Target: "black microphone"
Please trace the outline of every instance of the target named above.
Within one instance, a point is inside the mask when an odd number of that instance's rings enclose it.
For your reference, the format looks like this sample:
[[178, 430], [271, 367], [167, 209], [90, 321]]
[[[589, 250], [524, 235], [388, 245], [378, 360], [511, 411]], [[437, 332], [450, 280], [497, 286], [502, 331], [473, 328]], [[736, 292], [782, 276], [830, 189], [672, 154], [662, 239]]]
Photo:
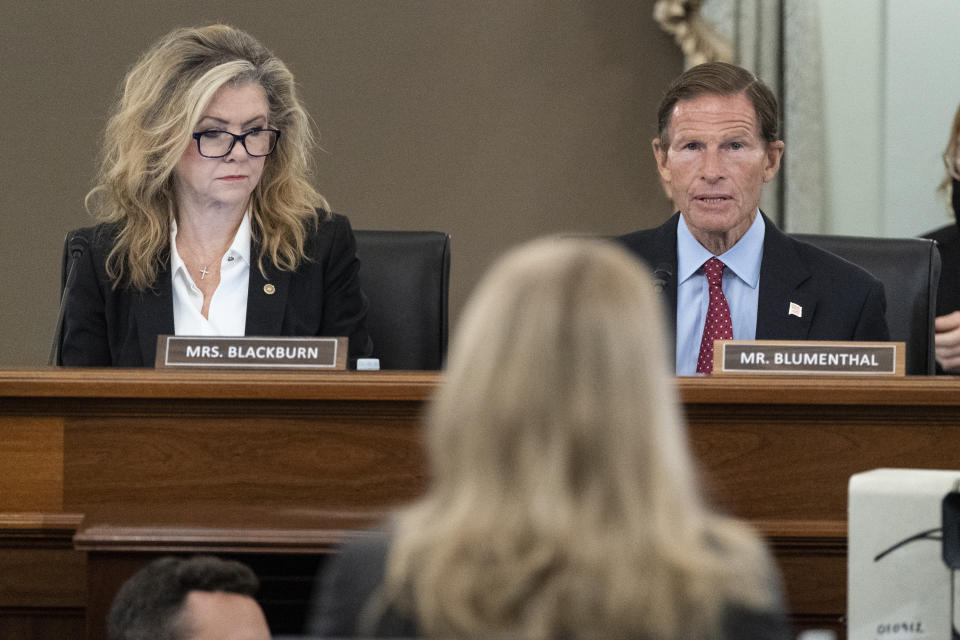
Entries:
[[659, 263], [656, 267], [653, 273], [653, 285], [656, 292], [658, 293], [662, 293], [673, 274], [670, 263]]
[[68, 242], [69, 265], [63, 285], [62, 293], [57, 316], [57, 321], [47, 366], [53, 366], [58, 363], [60, 352], [62, 327], [66, 308], [65, 303], [76, 278], [76, 265], [88, 247], [88, 241], [86, 237], [75, 232], [70, 238]]

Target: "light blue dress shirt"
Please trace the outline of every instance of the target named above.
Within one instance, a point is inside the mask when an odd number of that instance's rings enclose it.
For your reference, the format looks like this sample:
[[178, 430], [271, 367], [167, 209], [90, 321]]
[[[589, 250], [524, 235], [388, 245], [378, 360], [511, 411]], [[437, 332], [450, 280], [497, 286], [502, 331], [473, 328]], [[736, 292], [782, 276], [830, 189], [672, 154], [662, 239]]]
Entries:
[[[676, 320], [676, 375], [696, 375], [696, 368], [709, 300], [709, 288], [701, 266], [714, 255], [701, 245], [692, 235], [681, 216], [679, 220], [677, 237], [678, 265], [677, 280], [678, 284]], [[725, 264], [722, 286], [731, 314], [734, 340], [753, 340], [756, 336], [756, 329], [760, 271], [763, 254], [765, 224], [759, 211], [753, 223], [741, 239], [725, 253], [716, 257]]]

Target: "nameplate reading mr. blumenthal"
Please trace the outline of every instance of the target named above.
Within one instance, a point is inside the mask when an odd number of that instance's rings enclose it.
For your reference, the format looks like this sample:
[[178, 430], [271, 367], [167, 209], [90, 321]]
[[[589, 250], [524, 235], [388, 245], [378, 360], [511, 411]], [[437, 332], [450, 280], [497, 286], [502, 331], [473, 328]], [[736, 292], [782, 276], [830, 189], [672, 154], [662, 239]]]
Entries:
[[865, 375], [904, 376], [905, 342], [844, 342], [822, 341], [719, 341], [714, 342], [714, 374], [752, 373], [767, 374], [792, 374]]
[[215, 369], [345, 370], [347, 359], [347, 337], [214, 337], [158, 335], [155, 368], [162, 369], [166, 368]]

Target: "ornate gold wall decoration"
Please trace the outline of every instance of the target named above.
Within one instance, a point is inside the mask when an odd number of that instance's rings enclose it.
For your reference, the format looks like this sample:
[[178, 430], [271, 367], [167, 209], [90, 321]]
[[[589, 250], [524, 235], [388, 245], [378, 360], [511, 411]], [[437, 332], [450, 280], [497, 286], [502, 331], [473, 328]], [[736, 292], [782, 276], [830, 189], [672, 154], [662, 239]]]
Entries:
[[657, 0], [654, 6], [653, 16], [663, 30], [671, 34], [686, 56], [687, 67], [710, 61], [734, 62], [733, 48], [732, 43], [720, 36], [712, 26], [699, 13], [704, 0]]

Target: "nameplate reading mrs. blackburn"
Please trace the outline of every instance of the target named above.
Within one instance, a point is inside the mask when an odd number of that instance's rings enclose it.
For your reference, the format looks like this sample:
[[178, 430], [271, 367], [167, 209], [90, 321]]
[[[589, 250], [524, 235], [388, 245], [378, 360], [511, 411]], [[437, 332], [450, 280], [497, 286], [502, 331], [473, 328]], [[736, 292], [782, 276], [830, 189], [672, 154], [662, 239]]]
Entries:
[[342, 337], [222, 337], [158, 335], [155, 367], [159, 369], [172, 368], [213, 369], [346, 370], [348, 338]]
[[723, 341], [719, 340], [714, 342], [714, 374], [750, 373], [771, 374], [881, 375], [888, 376], [904, 376], [905, 342], [845, 342], [823, 341]]

